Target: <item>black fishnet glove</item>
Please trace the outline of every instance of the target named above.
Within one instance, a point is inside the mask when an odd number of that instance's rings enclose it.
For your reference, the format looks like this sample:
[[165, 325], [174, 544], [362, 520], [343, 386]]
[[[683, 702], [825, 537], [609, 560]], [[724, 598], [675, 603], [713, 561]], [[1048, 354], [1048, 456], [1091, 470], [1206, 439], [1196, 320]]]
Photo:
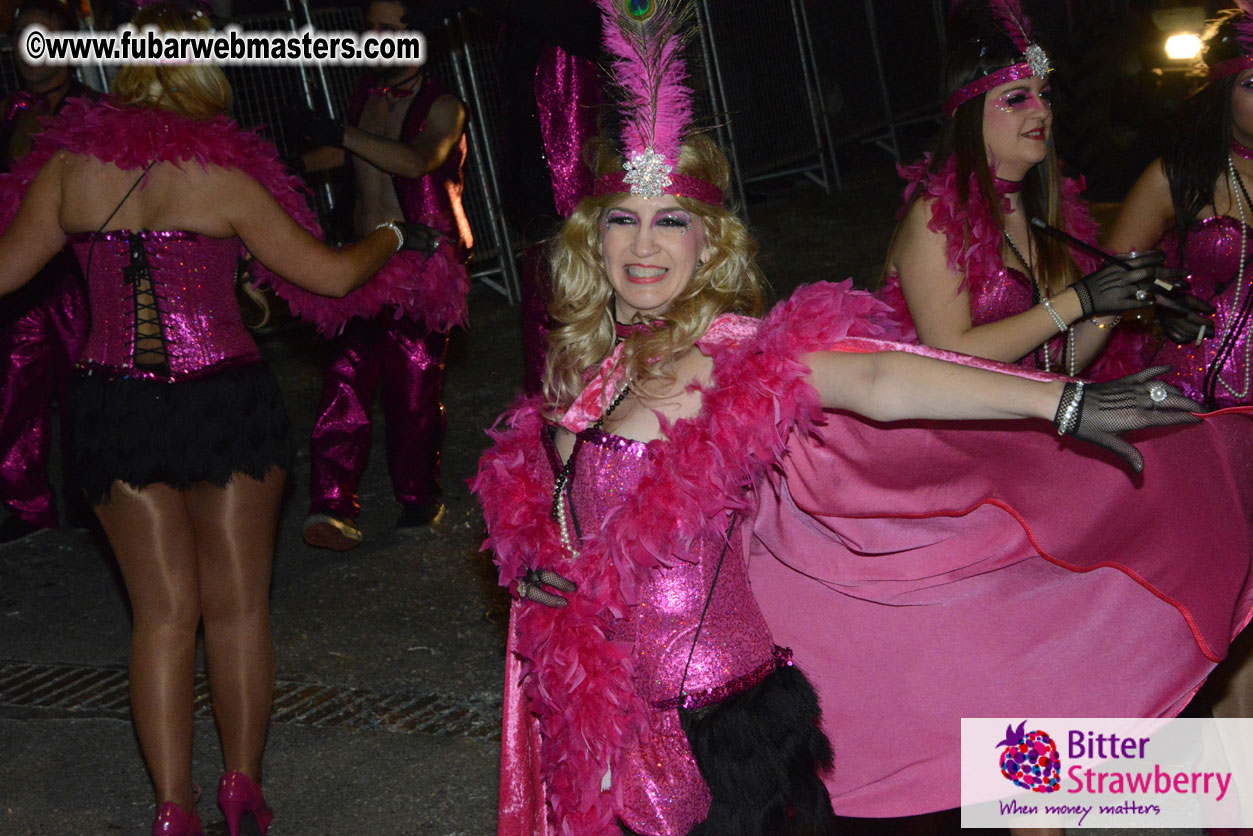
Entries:
[[[1133, 256], [1120, 257], [1132, 269], [1119, 265], [1110, 265], [1085, 276], [1073, 285], [1080, 302], [1084, 317], [1113, 314], [1146, 307], [1155, 302], [1154, 292], [1166, 291], [1161, 285], [1166, 283], [1174, 291], [1186, 289], [1187, 285], [1182, 279], [1183, 271], [1163, 266], [1164, 252], [1155, 251]], [[1142, 292], [1138, 299], [1137, 292]]]
[[1191, 294], [1175, 294], [1172, 300], [1174, 305], [1162, 305], [1157, 314], [1156, 320], [1167, 337], [1176, 343], [1183, 344], [1196, 342], [1198, 337], [1209, 338], [1215, 336], [1215, 331], [1212, 316], [1215, 309], [1207, 302]]
[[[1170, 366], [1156, 366], [1112, 382], [1082, 384], [1072, 381], [1065, 386], [1054, 421], [1061, 433], [1069, 433], [1078, 438], [1108, 449], [1126, 460], [1135, 472], [1142, 472], [1144, 465], [1143, 457], [1135, 447], [1121, 438], [1125, 433], [1149, 427], [1197, 423], [1202, 419], [1191, 413], [1204, 411], [1200, 404], [1186, 397], [1177, 388], [1153, 379], [1169, 370]], [[1155, 389], [1166, 397], [1155, 401], [1151, 394]]]
[[564, 608], [569, 602], [560, 596], [547, 591], [544, 587], [551, 587], [567, 594], [575, 592], [578, 588], [573, 582], [550, 570], [540, 568], [528, 570], [523, 579], [516, 584], [516, 591], [519, 597], [553, 608]]
[[421, 253], [428, 258], [434, 253], [441, 243], [443, 235], [439, 230], [419, 223], [402, 222], [398, 224], [404, 237], [404, 242], [400, 249], [404, 251], [412, 251]]
[[324, 146], [333, 146], [338, 147], [343, 145], [345, 126], [334, 119], [308, 107], [292, 105], [285, 110], [283, 124], [290, 144], [295, 151], [302, 152]]

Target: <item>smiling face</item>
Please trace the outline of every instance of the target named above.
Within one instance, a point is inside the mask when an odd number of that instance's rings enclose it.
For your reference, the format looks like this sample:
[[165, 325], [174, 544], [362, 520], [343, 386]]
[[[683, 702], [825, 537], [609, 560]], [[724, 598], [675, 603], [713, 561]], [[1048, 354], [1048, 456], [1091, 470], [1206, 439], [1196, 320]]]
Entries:
[[1045, 80], [1034, 76], [995, 87], [986, 94], [983, 117], [983, 135], [990, 165], [995, 163], [997, 176], [1007, 180], [1020, 180], [1032, 167], [1045, 159], [1052, 126], [1051, 93]]
[[617, 319], [627, 324], [639, 315], [646, 320], [663, 314], [674, 300], [687, 286], [700, 263], [711, 255], [702, 219], [681, 208], [676, 198], [668, 195], [653, 199], [629, 195], [605, 210], [601, 222], [601, 253], [605, 269], [616, 300]]

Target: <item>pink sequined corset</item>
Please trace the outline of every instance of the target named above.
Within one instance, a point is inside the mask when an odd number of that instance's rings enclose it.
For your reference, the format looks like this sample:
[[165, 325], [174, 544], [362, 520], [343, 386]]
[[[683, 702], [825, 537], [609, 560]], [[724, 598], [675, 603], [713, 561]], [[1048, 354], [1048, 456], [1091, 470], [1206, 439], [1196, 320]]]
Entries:
[[[640, 601], [611, 627], [609, 639], [634, 645], [635, 683], [641, 697], [654, 709], [649, 718], [651, 734], [623, 754], [612, 779], [623, 795], [622, 819], [637, 833], [653, 836], [682, 836], [707, 815], [709, 796], [678, 720], [678, 695], [686, 666], [687, 706], [698, 710], [754, 686], [777, 668], [777, 660], [771, 636], [750, 589], [737, 526], [724, 555], [722, 537], [699, 540], [692, 550], [673, 558], [673, 566], [654, 572], [640, 591]], [[651, 466], [647, 445], [589, 428], [576, 437], [571, 493], [574, 516], [585, 545], [596, 536], [609, 511], [631, 493]], [[698, 625], [699, 637], [693, 650]]]
[[[1253, 403], [1253, 393], [1246, 382], [1250, 348], [1249, 325], [1239, 328], [1227, 352], [1219, 377], [1206, 392], [1205, 382], [1207, 373], [1219, 354], [1236, 313], [1236, 304], [1243, 306], [1253, 295], [1253, 270], [1240, 282], [1234, 281], [1241, 248], [1241, 221], [1224, 215], [1203, 219], [1188, 233], [1185, 256], [1181, 259], [1178, 234], [1172, 228], [1157, 247], [1167, 253], [1169, 265], [1178, 266], [1182, 260], [1191, 277], [1192, 291], [1215, 306], [1214, 321], [1218, 334], [1202, 341], [1201, 345], [1178, 345], [1166, 339], [1152, 362], [1172, 365], [1171, 371], [1163, 378], [1180, 387], [1189, 396], [1215, 408]], [[1249, 255], [1253, 255], [1253, 234], [1248, 243]]]
[[[79, 364], [80, 368], [122, 377], [170, 381], [186, 379], [232, 367], [261, 361], [258, 348], [241, 320], [234, 289], [239, 239], [219, 239], [182, 231], [115, 231], [100, 233], [78, 233], [68, 237], [87, 278], [92, 325]], [[137, 330], [140, 319], [158, 324], [165, 362], [155, 363], [143, 358], [137, 363]], [[156, 311], [144, 309], [141, 288], [150, 285]]]
[[[1035, 303], [1031, 281], [1025, 274], [1013, 268], [1004, 267], [991, 277], [972, 277], [969, 286], [972, 326], [979, 326], [995, 322], [1028, 311]], [[899, 276], [894, 273], [889, 275], [884, 286], [877, 295], [904, 317], [912, 328], [913, 322], [900, 289]], [[1064, 348], [1064, 341], [1060, 335], [1048, 342], [1048, 351], [1055, 372], [1058, 358]], [[1037, 357], [1038, 352], [1033, 352], [1019, 360], [1018, 364], [1028, 368], [1039, 368]]]

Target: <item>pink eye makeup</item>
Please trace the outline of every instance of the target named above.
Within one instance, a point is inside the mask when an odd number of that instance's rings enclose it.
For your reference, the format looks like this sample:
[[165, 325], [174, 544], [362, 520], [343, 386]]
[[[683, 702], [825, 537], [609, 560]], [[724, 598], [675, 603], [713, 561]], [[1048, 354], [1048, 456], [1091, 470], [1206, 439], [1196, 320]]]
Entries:
[[606, 226], [628, 226], [638, 224], [638, 218], [634, 213], [620, 209], [611, 209], [605, 215], [604, 222]]
[[1046, 88], [1037, 95], [1027, 88], [1008, 91], [1000, 96], [995, 102], [995, 106], [1004, 113], [1013, 113], [1028, 109], [1048, 109], [1051, 103], [1052, 93], [1051, 89]]
[[687, 212], [681, 211], [669, 211], [658, 213], [653, 219], [653, 226], [668, 229], [676, 229], [685, 234], [692, 226], [692, 221], [691, 217]]

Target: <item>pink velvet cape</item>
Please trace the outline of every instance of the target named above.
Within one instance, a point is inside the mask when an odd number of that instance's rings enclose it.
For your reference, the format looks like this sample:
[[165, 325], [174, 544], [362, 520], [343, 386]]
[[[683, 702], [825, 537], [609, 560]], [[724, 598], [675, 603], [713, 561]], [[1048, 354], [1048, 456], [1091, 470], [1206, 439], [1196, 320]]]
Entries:
[[[989, 283], [1004, 281], [1005, 266], [1001, 252], [1003, 235], [973, 173], [968, 178], [966, 199], [960, 197], [956, 156], [951, 157], [935, 174], [929, 173], [930, 159], [929, 154], [917, 163], [899, 167], [898, 172], [906, 182], [900, 219], [916, 199], [929, 201], [932, 213], [928, 228], [945, 236], [948, 268], [963, 277], [964, 285], [974, 299]], [[1102, 353], [1084, 373], [1083, 377], [1098, 380], [1113, 380], [1144, 369], [1150, 336], [1143, 329], [1135, 330], [1128, 327], [1116, 330]], [[1066, 232], [1094, 246], [1098, 243], [1099, 228], [1080, 196], [1084, 188], [1084, 180], [1062, 177], [1059, 173], [1063, 227]], [[900, 315], [907, 325], [906, 341], [916, 341], [916, 333], [897, 279], [893, 275], [880, 294]], [[1099, 261], [1086, 253], [1072, 248], [1071, 255], [1081, 272], [1088, 273], [1101, 267]], [[1009, 210], [1008, 184], [995, 180], [1004, 212]]]
[[[1102, 569], [1101, 582], [1111, 578], [1135, 616], [1171, 624], [1165, 642], [1136, 638], [1146, 659], [1160, 650], [1183, 659], [1162, 676], [1144, 675], [1142, 701], [1115, 700], [1109, 706], [1165, 714], [1180, 708], [1249, 615], [1249, 499], [1253, 424], [1245, 414], [1218, 415], [1199, 428], [1157, 432], [1144, 446], [1149, 469], [1141, 481], [1098, 451], [1059, 441], [1046, 425], [1028, 423], [882, 427], [822, 409], [800, 357], [813, 350], [905, 350], [1044, 379], [1054, 377], [884, 340], [903, 332], [880, 303], [846, 285], [806, 287], [775, 309], [753, 338], [706, 348], [716, 362], [700, 415], [665, 427], [666, 438], [648, 444], [655, 471], [606, 523], [605, 553], [564, 556], [550, 512], [554, 476], [539, 442], [544, 423], [535, 400], [524, 401], [503, 418], [473, 484], [483, 506], [503, 586], [536, 565], [551, 568], [580, 585], [565, 610], [515, 602], [509, 630], [498, 834], [616, 834], [613, 791], [600, 792], [601, 776], [640, 730], [629, 651], [606, 640], [608, 623], [626, 613], [643, 576], [681, 558], [684, 543], [700, 533], [716, 536], [721, 512], [733, 507], [754, 519], [751, 572], [777, 643], [803, 645], [809, 655], [797, 661], [817, 684], [833, 740], [845, 723], [889, 730], [880, 741], [856, 739], [840, 749], [831, 787], [839, 811], [851, 815], [903, 815], [957, 805], [951, 774], [883, 794], [851, 792], [844, 778], [872, 788], [917, 764], [953, 766], [957, 751], [950, 708], [967, 700], [966, 688], [945, 694], [971, 657], [993, 661], [969, 667], [979, 694], [988, 689], [989, 663], [1011, 678], [1023, 663], [1013, 642], [982, 645], [977, 620], [1018, 587], [1020, 565], [1056, 571], [1055, 586]], [[923, 667], [943, 666], [948, 674], [927, 693], [887, 698], [893, 675], [914, 671], [913, 657], [881, 657], [864, 648], [881, 632], [913, 642], [927, 630], [954, 633], [967, 643]], [[1178, 503], [1175, 482], [1181, 461], [1205, 451], [1230, 473], [1190, 503]], [[1027, 645], [1057, 651], [1060, 683], [1101, 635], [1069, 625]], [[1104, 516], [1081, 501], [1090, 480], [1111, 494], [1125, 522], [1105, 538]], [[934, 723], [893, 726], [876, 705], [896, 705], [903, 698]], [[852, 685], [861, 698], [844, 702], [842, 658], [824, 643], [872, 668]], [[905, 597], [886, 603], [883, 623], [859, 622], [863, 585], [871, 603], [897, 589]], [[1177, 557], [1182, 543], [1202, 542], [1206, 572], [1194, 574]], [[846, 540], [841, 527], [850, 519], [854, 538], [876, 532], [872, 561]], [[1211, 530], [1196, 532], [1198, 507], [1213, 501]], [[1060, 690], [1054, 715], [1083, 702]], [[927, 611], [908, 595], [935, 596], [941, 606]], [[1042, 487], [1022, 474], [1047, 463]], [[1099, 611], [1101, 598], [1084, 592], [1083, 604]], [[942, 604], [969, 600], [972, 609], [944, 610]], [[891, 616], [915, 613], [926, 617], [897, 624]], [[1152, 478], [1160, 490], [1136, 494]], [[802, 642], [806, 634], [822, 635], [826, 642]], [[1158, 540], [1159, 524], [1175, 532]]]
[[[96, 102], [86, 99], [69, 100], [36, 137], [32, 152], [15, 165], [13, 172], [0, 178], [0, 229], [8, 229], [28, 186], [49, 159], [60, 150], [89, 155], [123, 169], [140, 171], [151, 161], [186, 163], [240, 170], [264, 186], [288, 214], [315, 237], [322, 238], [315, 216], [304, 200], [307, 190], [301, 180], [286, 170], [273, 145], [255, 133], [244, 131], [224, 115], [198, 121], [166, 110], [126, 106], [108, 97]], [[367, 284], [339, 300], [313, 294], [277, 276], [260, 263], [252, 267], [257, 284], [270, 286], [288, 303], [294, 313], [314, 323], [323, 334], [336, 334], [352, 316], [370, 317], [389, 307], [430, 317], [443, 324], [451, 318], [447, 310], [459, 303], [432, 294], [431, 287], [455, 284], [441, 280], [441, 272], [462, 268], [450, 254], [437, 251], [428, 265], [418, 253], [398, 253]]]

